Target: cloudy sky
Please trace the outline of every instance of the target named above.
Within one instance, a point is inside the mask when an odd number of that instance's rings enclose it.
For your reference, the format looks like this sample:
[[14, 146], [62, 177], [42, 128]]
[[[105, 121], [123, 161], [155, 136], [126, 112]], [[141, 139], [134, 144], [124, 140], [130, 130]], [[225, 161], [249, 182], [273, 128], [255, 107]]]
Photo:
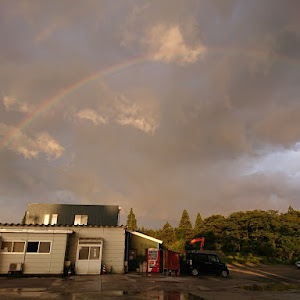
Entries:
[[286, 211], [289, 205], [300, 210], [300, 34], [299, 1], [224, 0], [182, 1], [169, 0], [151, 1], [136, 0], [120, 1], [34, 1], [0, 0], [0, 222], [20, 222], [28, 203], [116, 204], [122, 207], [122, 224], [132, 206], [139, 225], [157, 228], [168, 220], [173, 225], [177, 225], [183, 209], [187, 209], [193, 222], [198, 211], [204, 218], [213, 214], [227, 215], [234, 211], [260, 209]]

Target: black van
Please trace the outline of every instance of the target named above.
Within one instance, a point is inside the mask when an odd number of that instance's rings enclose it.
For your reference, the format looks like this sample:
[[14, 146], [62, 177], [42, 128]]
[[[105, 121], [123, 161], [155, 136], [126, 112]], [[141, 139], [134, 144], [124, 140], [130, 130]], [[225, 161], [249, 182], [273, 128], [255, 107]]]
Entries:
[[219, 258], [216, 254], [209, 253], [205, 253], [204, 251], [194, 251], [190, 252], [187, 252], [186, 257], [187, 261], [187, 266], [191, 274], [195, 276], [199, 275], [199, 273], [208, 273], [215, 274], [219, 276], [226, 277], [229, 275], [229, 271], [226, 264], [221, 262]]

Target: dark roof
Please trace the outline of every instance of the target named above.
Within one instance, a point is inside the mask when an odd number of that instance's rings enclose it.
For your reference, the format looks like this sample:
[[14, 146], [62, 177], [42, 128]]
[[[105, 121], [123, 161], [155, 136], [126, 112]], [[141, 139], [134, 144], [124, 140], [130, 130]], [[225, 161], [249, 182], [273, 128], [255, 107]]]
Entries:
[[13, 227], [53, 227], [51, 228], [58, 227], [79, 227], [98, 228], [126, 228], [128, 227], [123, 225], [109, 226], [105, 226], [99, 225], [101, 226], [95, 225], [61, 225], [56, 225], [32, 224], [24, 224], [16, 223], [18, 224], [12, 223], [0, 223], [0, 226]]
[[88, 215], [88, 225], [105, 226], [117, 226], [119, 217], [119, 210], [120, 210], [118, 205], [92, 205], [65, 204], [35, 203], [28, 204], [25, 223], [28, 224], [44, 224], [44, 214], [58, 214], [57, 225], [71, 225], [74, 223], [74, 219], [75, 215]]

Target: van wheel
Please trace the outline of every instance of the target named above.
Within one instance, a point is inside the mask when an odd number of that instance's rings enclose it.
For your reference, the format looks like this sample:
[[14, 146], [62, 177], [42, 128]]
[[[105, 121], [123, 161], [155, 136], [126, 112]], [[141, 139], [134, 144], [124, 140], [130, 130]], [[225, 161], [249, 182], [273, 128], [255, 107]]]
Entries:
[[221, 271], [220, 275], [221, 277], [226, 278], [228, 275], [227, 271], [223, 270], [224, 271]]
[[193, 276], [198, 276], [199, 273], [197, 269], [195, 268], [193, 268], [191, 272]]

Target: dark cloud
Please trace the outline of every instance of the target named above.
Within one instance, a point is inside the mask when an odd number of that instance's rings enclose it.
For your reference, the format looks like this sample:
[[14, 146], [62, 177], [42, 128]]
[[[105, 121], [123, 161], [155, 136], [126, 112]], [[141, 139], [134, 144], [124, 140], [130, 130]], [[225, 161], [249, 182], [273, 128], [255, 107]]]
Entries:
[[[0, 214], [0, 219], [19, 221], [27, 202], [47, 202], [105, 204], [119, 204], [122, 208], [123, 220], [132, 206], [140, 224], [157, 226], [168, 220], [175, 224], [185, 207], [195, 219], [198, 210], [204, 217], [214, 213], [228, 214], [234, 211], [259, 208], [285, 210], [290, 204], [297, 208], [298, 178], [290, 161], [297, 158], [291, 148], [300, 140], [299, 108], [300, 46], [299, 31], [299, 2], [273, 1], [132, 1], [123, 2], [103, 1], [62, 1], [3, 1], [0, 5], [0, 139], [7, 138], [7, 129], [14, 129], [22, 120], [29, 119], [18, 138], [0, 149], [0, 202], [8, 208]], [[37, 109], [45, 108], [53, 99], [58, 100], [36, 116], [30, 115]], [[100, 76], [88, 82], [83, 80], [97, 72]], [[276, 159], [281, 163], [281, 169], [274, 168]]]

